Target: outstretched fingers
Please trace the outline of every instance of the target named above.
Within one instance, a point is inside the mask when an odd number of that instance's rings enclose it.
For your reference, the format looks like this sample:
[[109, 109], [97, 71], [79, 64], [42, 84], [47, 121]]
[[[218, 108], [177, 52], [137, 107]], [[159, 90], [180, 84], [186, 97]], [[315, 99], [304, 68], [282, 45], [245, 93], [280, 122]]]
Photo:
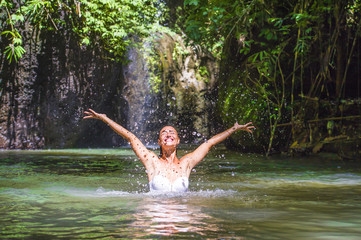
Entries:
[[252, 122], [248, 122], [250, 123], [245, 124], [243, 128], [244, 130], [248, 132], [253, 133], [253, 131], [255, 128], [256, 127], [252, 125]]
[[97, 114], [95, 111], [89, 108], [88, 111], [89, 111], [94, 115], [96, 116]]
[[250, 125], [252, 125], [252, 122], [249, 122], [243, 126], [248, 127]]
[[84, 114], [88, 114], [87, 115], [83, 117], [83, 119], [98, 118], [98, 114], [94, 111], [92, 109], [88, 109], [88, 111], [84, 111]]

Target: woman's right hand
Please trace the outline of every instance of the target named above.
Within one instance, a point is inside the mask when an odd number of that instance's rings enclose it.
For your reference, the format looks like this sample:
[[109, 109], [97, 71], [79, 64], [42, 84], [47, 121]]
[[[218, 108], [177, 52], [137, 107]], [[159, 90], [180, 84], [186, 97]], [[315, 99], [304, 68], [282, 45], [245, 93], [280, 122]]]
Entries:
[[92, 109], [88, 109], [88, 111], [84, 111], [85, 114], [88, 114], [82, 118], [85, 119], [96, 119], [103, 120], [106, 116], [105, 114], [101, 114], [97, 113], [93, 110]]

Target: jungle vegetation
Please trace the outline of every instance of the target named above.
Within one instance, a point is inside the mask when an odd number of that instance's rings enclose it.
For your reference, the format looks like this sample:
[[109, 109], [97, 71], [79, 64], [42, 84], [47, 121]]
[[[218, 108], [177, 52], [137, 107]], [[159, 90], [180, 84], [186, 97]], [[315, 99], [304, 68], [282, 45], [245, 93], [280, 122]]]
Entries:
[[[1, 0], [0, 6], [3, 11], [0, 16], [2, 42], [7, 44], [1, 46], [2, 58], [7, 58], [10, 64], [16, 62], [25, 52], [23, 46], [23, 31], [57, 31], [61, 28], [66, 28], [72, 31], [78, 36], [80, 45], [96, 47], [101, 46], [108, 50], [112, 59], [116, 61], [121, 61], [134, 36], [146, 36], [161, 29], [183, 33], [190, 45], [198, 45], [212, 53], [221, 62], [221, 72], [226, 73], [223, 78], [220, 73], [217, 101], [218, 118], [228, 125], [236, 119], [245, 120], [254, 120], [257, 124], [267, 126], [267, 133], [255, 133], [264, 135], [263, 145], [264, 151], [268, 153], [286, 146], [313, 141], [312, 123], [325, 120], [329, 129], [334, 129], [333, 122], [345, 118], [359, 118], [359, 110], [345, 114], [343, 104], [352, 101], [359, 102], [361, 92], [360, 29], [361, 0], [270, 0], [184, 0], [181, 4], [170, 1], [143, 0], [41, 0], [19, 1]], [[342, 126], [338, 126], [338, 134], [345, 133]], [[327, 106], [322, 110], [321, 104]]]
[[[289, 132], [282, 130], [284, 142], [290, 142], [296, 145], [301, 142], [312, 142], [312, 124], [325, 120], [329, 130], [334, 130], [334, 120], [343, 120], [345, 116], [359, 120], [360, 114], [360, 102], [356, 103], [358, 107], [346, 114], [342, 105], [349, 99], [359, 99], [361, 94], [360, 63], [360, 26], [361, 0], [329, 0], [321, 1], [317, 0], [265, 1], [261, 0], [239, 1], [219, 1], [185, 0], [181, 22], [185, 22], [184, 29], [188, 36], [196, 43], [208, 49], [220, 58], [225, 72], [234, 72], [233, 76], [229, 74], [220, 84], [218, 107], [222, 118], [229, 122], [242, 116], [247, 119], [254, 119], [269, 126], [267, 153], [271, 152], [277, 128], [289, 126]], [[338, 134], [346, 134], [342, 126], [338, 125]], [[322, 112], [320, 105], [325, 104], [327, 113]], [[233, 66], [232, 70], [226, 67]], [[304, 135], [302, 131], [309, 132]]]
[[7, 46], [2, 51], [10, 62], [19, 59], [25, 51], [22, 46], [22, 31], [24, 31], [26, 25], [30, 25], [32, 30], [36, 32], [42, 31], [57, 31], [61, 28], [69, 29], [78, 35], [80, 44], [95, 46], [101, 46], [107, 49], [112, 55], [114, 60], [121, 60], [124, 55], [127, 46], [134, 43], [131, 38], [135, 36], [141, 37], [157, 30], [160, 22], [164, 21], [165, 7], [162, 2], [153, 0], [148, 1], [136, 0], [105, 0], [101, 1], [87, 0], [39, 0], [19, 1], [1, 0], [0, 6], [3, 11], [0, 17], [3, 28], [1, 34], [7, 38], [9, 42]]

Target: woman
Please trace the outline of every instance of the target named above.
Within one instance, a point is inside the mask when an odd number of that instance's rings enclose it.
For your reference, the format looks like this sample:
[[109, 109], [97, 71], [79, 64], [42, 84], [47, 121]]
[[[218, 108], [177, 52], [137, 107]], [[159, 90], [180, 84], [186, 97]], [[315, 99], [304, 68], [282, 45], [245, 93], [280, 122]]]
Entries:
[[236, 131], [241, 130], [252, 133], [252, 129], [256, 128], [250, 122], [244, 125], [240, 125], [237, 123], [231, 128], [213, 137], [199, 146], [196, 150], [178, 159], [176, 155], [177, 146], [180, 142], [177, 132], [173, 127], [169, 126], [162, 128], [159, 134], [158, 144], [160, 145], [162, 155], [159, 157], [153, 152], [148, 150], [136, 136], [109, 118], [104, 114], [97, 113], [90, 108], [89, 111], [85, 111], [84, 119], [97, 119], [101, 120], [110, 126], [113, 130], [124, 138], [130, 143], [133, 150], [145, 167], [148, 176], [150, 189], [151, 191], [155, 190], [166, 191], [183, 192], [187, 191], [189, 184], [188, 179], [192, 170], [205, 156], [213, 146], [223, 141], [233, 133]]

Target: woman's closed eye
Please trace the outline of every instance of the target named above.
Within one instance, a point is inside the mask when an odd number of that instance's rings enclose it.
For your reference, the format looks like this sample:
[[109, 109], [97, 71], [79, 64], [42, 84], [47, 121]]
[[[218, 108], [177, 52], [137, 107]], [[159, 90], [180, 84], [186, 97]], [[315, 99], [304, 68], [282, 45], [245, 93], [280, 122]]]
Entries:
[[160, 134], [162, 135], [169, 134], [175, 134], [175, 132], [170, 130], [171, 131], [164, 131]]

